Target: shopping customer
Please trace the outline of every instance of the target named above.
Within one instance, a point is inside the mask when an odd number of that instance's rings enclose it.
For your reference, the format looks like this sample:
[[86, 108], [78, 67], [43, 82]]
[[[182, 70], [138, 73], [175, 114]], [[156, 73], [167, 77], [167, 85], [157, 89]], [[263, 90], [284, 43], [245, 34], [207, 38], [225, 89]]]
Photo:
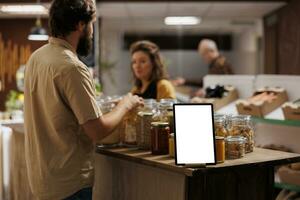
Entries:
[[[232, 68], [231, 65], [226, 58], [226, 57], [221, 54], [220, 53], [216, 44], [213, 40], [208, 39], [204, 39], [202, 40], [201, 40], [198, 46], [198, 52], [202, 59], [209, 65], [208, 68], [208, 74], [216, 74], [220, 75], [229, 74], [233, 74]], [[191, 80], [180, 77], [179, 77], [171, 82], [176, 86], [185, 85], [201, 87], [200, 88], [194, 95], [195, 96], [202, 96], [204, 95], [202, 87], [203, 87], [203, 82], [202, 78], [201, 78], [197, 80]]]
[[146, 99], [150, 98], [159, 100], [169, 98], [175, 99], [175, 90], [171, 82], [167, 79], [167, 75], [165, 69], [160, 53], [158, 46], [152, 42], [148, 41], [139, 41], [132, 44], [130, 48], [131, 58], [131, 67], [134, 79], [134, 87], [131, 92], [137, 95]]
[[30, 186], [36, 199], [55, 200], [61, 199], [92, 200], [93, 174], [93, 142], [108, 136], [119, 123], [125, 114], [143, 102], [139, 97], [129, 94], [123, 98], [111, 113], [102, 115], [95, 101], [95, 89], [88, 68], [79, 60], [77, 55], [87, 55], [91, 49], [93, 30], [93, 24], [96, 18], [95, 7], [93, 0], [53, 0], [49, 15], [49, 24], [52, 37], [49, 39], [49, 43], [35, 51], [30, 58], [26, 66], [25, 75], [25, 154]]

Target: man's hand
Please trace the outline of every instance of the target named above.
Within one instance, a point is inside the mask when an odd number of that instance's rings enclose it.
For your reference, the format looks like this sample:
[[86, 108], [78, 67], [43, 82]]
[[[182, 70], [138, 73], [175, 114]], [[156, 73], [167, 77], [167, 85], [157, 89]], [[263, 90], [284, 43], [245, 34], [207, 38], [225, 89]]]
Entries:
[[119, 107], [124, 108], [127, 110], [125, 111], [129, 111], [141, 105], [143, 105], [143, 99], [135, 95], [133, 95], [130, 93], [127, 94], [127, 95], [123, 97], [121, 101], [120, 101], [118, 105]]
[[143, 105], [143, 99], [137, 96], [133, 96], [132, 94], [128, 94], [121, 99], [115, 109], [111, 112], [104, 115], [99, 118], [92, 120], [90, 120], [84, 124], [83, 125], [84, 130], [87, 135], [95, 142], [104, 138], [108, 136], [121, 121], [122, 119], [126, 114], [126, 113], [135, 108], [141, 105]]
[[171, 83], [175, 86], [177, 86], [184, 85], [186, 81], [185, 79], [181, 77], [177, 77], [177, 78], [171, 81]]

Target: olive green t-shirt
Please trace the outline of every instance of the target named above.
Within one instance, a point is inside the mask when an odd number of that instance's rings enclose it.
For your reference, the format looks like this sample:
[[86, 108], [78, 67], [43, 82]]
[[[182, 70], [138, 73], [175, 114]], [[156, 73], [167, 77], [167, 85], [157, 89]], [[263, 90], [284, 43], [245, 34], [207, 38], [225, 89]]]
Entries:
[[25, 154], [30, 186], [34, 195], [39, 199], [63, 199], [73, 194], [83, 188], [93, 186], [93, 162], [92, 158], [93, 150], [93, 144], [91, 139], [85, 134], [81, 125], [90, 120], [101, 117], [101, 112], [97, 106], [95, 98], [95, 91], [91, 76], [87, 68], [78, 58], [76, 52], [73, 48], [67, 41], [56, 38], [50, 38], [49, 43], [34, 52], [27, 63], [25, 71], [25, 89], [24, 93], [25, 97], [24, 113], [25, 121]]

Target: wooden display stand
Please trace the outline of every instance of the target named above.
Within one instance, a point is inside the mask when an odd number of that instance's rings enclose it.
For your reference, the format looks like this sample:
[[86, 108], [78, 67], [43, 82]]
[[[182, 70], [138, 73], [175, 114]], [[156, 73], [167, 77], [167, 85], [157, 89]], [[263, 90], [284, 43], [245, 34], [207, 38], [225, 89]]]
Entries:
[[148, 151], [127, 148], [105, 149], [97, 148], [95, 158], [95, 182], [94, 186], [93, 199], [151, 200], [197, 200], [201, 199], [220, 200], [260, 200], [273, 199], [274, 179], [274, 166], [300, 161], [300, 154], [289, 153], [258, 148], [255, 148], [253, 152], [240, 159], [232, 160], [226, 160], [223, 164], [205, 166], [205, 168], [187, 168], [180, 166], [176, 166], [174, 159], [167, 155], [155, 156]]
[[246, 100], [240, 100], [236, 102], [236, 107], [239, 114], [256, 116], [257, 117], [263, 117], [273, 111], [277, 108], [279, 107], [288, 100], [287, 92], [283, 89], [273, 88], [264, 88], [259, 90], [258, 90], [254, 93], [253, 97], [254, 96], [258, 93], [269, 91], [275, 92], [277, 97], [277, 98], [273, 100], [270, 102], [265, 101], [256, 103], [250, 103]]

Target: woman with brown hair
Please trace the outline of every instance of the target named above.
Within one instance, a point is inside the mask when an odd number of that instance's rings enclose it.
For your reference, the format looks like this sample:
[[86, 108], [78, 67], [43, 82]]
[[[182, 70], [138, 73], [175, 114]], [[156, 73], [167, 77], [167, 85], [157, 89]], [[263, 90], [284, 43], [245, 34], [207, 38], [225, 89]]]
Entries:
[[153, 98], [158, 100], [168, 98], [175, 98], [175, 90], [171, 83], [167, 79], [167, 75], [159, 51], [159, 47], [155, 44], [149, 41], [138, 41], [131, 45], [130, 49], [131, 57], [131, 68], [133, 73], [134, 79], [134, 83], [135, 85], [131, 92], [145, 99]]

